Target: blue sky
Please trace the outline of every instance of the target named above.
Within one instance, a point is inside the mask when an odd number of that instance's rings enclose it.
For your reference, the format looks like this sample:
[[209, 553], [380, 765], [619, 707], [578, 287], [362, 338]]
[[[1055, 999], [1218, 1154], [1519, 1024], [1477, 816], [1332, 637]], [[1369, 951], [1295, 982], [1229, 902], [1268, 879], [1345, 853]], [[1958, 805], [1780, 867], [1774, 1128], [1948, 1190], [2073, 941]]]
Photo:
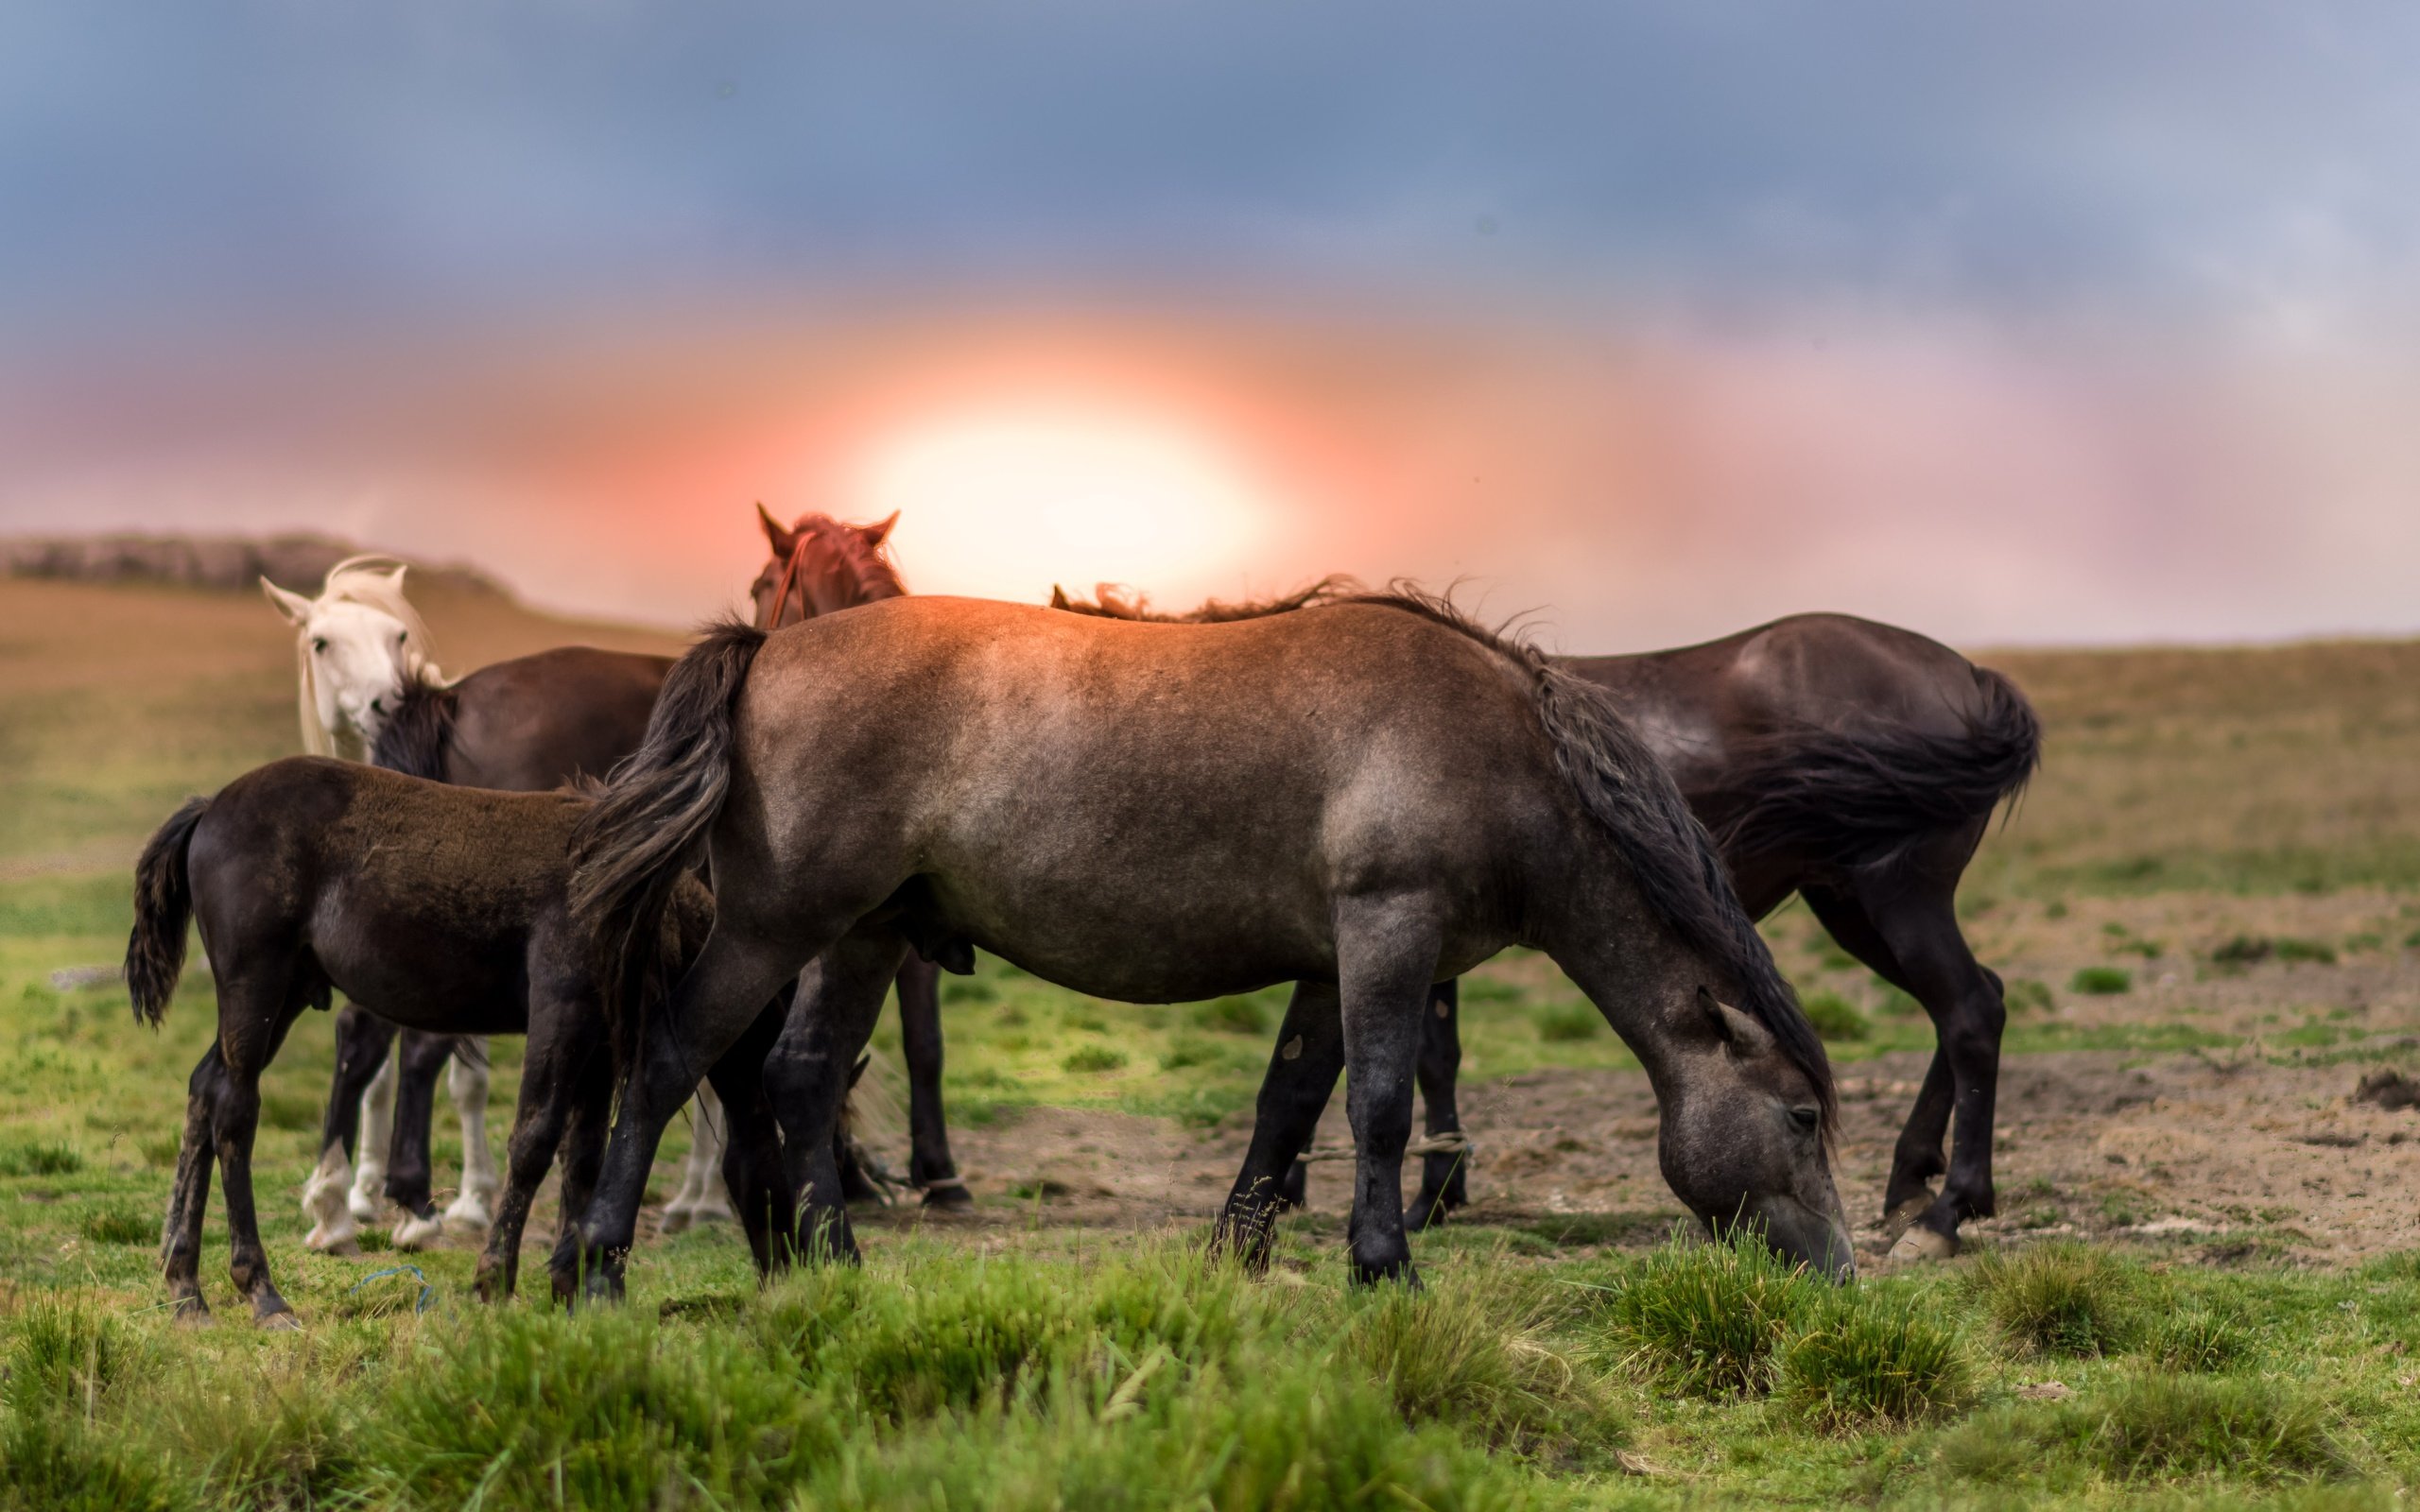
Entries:
[[[610, 351], [616, 424], [646, 409], [648, 353], [686, 340], [761, 367], [769, 346], [874, 348], [902, 321], [938, 371], [949, 368], [947, 328], [1040, 310], [1142, 326], [1106, 343], [1154, 370], [1236, 375], [1148, 332], [1227, 318], [1289, 332], [1305, 354], [1367, 350], [1373, 329], [1437, 333], [1440, 392], [1487, 369], [1620, 368], [1623, 389], [1695, 393], [1753, 451], [1773, 382], [1852, 396], [1874, 429], [1807, 440], [1765, 486], [1811, 479], [1801, 511], [1833, 509], [1883, 551], [1992, 551], [2009, 506], [1997, 449], [2081, 448], [2095, 456], [2080, 563], [2046, 554], [2008, 567], [1989, 612], [1858, 579], [1853, 608], [1947, 619], [1943, 634], [2023, 640], [2420, 628], [2380, 557], [2420, 548], [2420, 464], [2394, 428], [2420, 389], [2420, 9], [2388, 4], [909, 4], [876, 7], [10, 6], [0, 16], [0, 529], [307, 523], [316, 498], [404, 500], [353, 519], [407, 547], [480, 555], [547, 600], [666, 616], [709, 607], [707, 564], [657, 593], [630, 573], [553, 579], [527, 529], [483, 536], [475, 522], [529, 472], [485, 472], [441, 412], [422, 447], [392, 411], [444, 412], [447, 392], [493, 416], [497, 348]], [[1672, 570], [1748, 583], [1690, 612], [1571, 610], [1575, 634], [1654, 638], [1810, 604], [1843, 581], [1838, 561], [1739, 561], [1756, 543], [1685, 540]], [[1562, 603], [1628, 571], [1646, 538], [1609, 529], [1599, 576], [1411, 540], [1391, 562], [1363, 532], [1307, 533], [1364, 571], [1479, 569], [1514, 600]], [[1973, 475], [1937, 462], [1893, 473], [1895, 404], [1950, 387]], [[2239, 483], [2242, 496], [2200, 502], [2179, 472]], [[1340, 503], [1289, 493], [1273, 506], [1313, 521]], [[1685, 513], [1711, 493], [1683, 481], [1655, 507]], [[816, 404], [850, 400], [843, 372], [809, 385]], [[1168, 586], [1233, 587], [1230, 563]], [[631, 583], [628, 606], [588, 596], [594, 582]], [[785, 481], [700, 462], [738, 488]], [[1564, 477], [1592, 466], [1578, 420]], [[2088, 594], [2031, 578], [2083, 572]], [[1256, 574], [1322, 567], [1276, 554]]]

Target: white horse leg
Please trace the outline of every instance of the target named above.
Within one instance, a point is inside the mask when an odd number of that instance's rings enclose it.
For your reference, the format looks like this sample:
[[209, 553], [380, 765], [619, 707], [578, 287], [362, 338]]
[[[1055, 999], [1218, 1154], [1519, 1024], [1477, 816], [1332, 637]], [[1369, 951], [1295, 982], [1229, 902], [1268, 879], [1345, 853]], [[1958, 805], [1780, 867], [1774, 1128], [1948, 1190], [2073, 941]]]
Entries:
[[463, 1172], [459, 1194], [442, 1215], [444, 1222], [483, 1229], [493, 1225], [493, 1203], [501, 1185], [488, 1139], [485, 1119], [490, 1082], [484, 1036], [463, 1040], [449, 1066], [447, 1086], [460, 1121], [463, 1156]]
[[725, 1143], [723, 1113], [710, 1083], [701, 1082], [691, 1108], [692, 1145], [683, 1165], [682, 1184], [666, 1210], [661, 1231], [669, 1234], [700, 1223], [736, 1220], [720, 1169]]
[[357, 1146], [356, 1176], [349, 1200], [351, 1213], [360, 1222], [374, 1222], [385, 1209], [384, 1187], [391, 1132], [400, 1057], [391, 1053], [362, 1096]]
[[357, 1253], [358, 1222], [351, 1209], [347, 1192], [354, 1175], [340, 1142], [329, 1144], [303, 1191], [302, 1209], [314, 1225], [304, 1240], [306, 1247], [317, 1252]]

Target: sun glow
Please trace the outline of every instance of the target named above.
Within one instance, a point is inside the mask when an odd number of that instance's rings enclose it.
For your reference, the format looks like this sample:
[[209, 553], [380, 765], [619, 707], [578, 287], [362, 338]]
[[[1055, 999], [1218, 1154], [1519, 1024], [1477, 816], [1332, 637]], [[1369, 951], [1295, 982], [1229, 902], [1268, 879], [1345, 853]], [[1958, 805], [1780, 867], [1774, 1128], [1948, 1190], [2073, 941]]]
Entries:
[[1098, 580], [1138, 585], [1171, 604], [1223, 585], [1262, 529], [1262, 504], [1238, 469], [1208, 442], [1173, 424], [1115, 413], [1037, 412], [972, 413], [908, 424], [879, 438], [868, 451], [850, 493], [852, 517], [873, 519], [900, 510], [901, 558], [912, 565], [917, 591], [973, 593], [1030, 602], [1046, 598], [1054, 581], [1087, 593]]

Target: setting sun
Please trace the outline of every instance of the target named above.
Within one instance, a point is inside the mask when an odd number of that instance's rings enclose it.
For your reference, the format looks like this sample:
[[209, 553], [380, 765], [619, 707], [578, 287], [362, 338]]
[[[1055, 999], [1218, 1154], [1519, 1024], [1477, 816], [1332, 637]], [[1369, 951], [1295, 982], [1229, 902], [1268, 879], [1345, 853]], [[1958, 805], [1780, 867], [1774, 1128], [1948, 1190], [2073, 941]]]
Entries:
[[881, 438], [870, 448], [851, 488], [849, 514], [873, 520], [899, 510], [921, 588], [1027, 600], [1045, 598], [1054, 581], [1087, 590], [1097, 581], [1131, 582], [1167, 595], [1204, 591], [1228, 572], [1261, 531], [1261, 502], [1237, 465], [1180, 426], [1142, 417], [1055, 411], [968, 415], [912, 423]]

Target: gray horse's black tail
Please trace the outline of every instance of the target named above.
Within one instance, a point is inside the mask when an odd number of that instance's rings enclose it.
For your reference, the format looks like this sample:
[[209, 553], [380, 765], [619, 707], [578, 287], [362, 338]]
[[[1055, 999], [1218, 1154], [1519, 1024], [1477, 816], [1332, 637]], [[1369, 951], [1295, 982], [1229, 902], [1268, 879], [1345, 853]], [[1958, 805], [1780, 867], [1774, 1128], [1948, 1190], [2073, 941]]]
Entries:
[[123, 968], [136, 1021], [157, 1027], [164, 1018], [183, 968], [192, 902], [186, 857], [193, 834], [212, 801], [197, 797], [187, 801], [164, 823], [145, 847], [136, 866], [135, 918]]
[[2042, 731], [2038, 717], [2024, 695], [2002, 673], [1977, 667], [1973, 699], [1962, 709], [1962, 731], [1939, 735], [1895, 722], [1862, 721], [1841, 730], [1804, 726], [1781, 730], [1744, 749], [1737, 749], [1721, 789], [1708, 799], [1716, 834], [1735, 865], [1762, 857], [1789, 854], [1825, 858], [1830, 865], [1855, 868], [1887, 865], [1929, 833], [1962, 829], [2020, 795], [2039, 765]]
[[635, 1035], [636, 1020], [650, 990], [662, 987], [678, 944], [665, 926], [666, 911], [683, 876], [700, 856], [707, 830], [721, 810], [728, 791], [733, 741], [733, 709], [766, 633], [730, 619], [717, 624], [670, 669], [640, 747], [615, 767], [599, 800], [582, 816], [572, 836], [570, 902], [576, 915], [593, 931], [605, 1009], [617, 1036]]

